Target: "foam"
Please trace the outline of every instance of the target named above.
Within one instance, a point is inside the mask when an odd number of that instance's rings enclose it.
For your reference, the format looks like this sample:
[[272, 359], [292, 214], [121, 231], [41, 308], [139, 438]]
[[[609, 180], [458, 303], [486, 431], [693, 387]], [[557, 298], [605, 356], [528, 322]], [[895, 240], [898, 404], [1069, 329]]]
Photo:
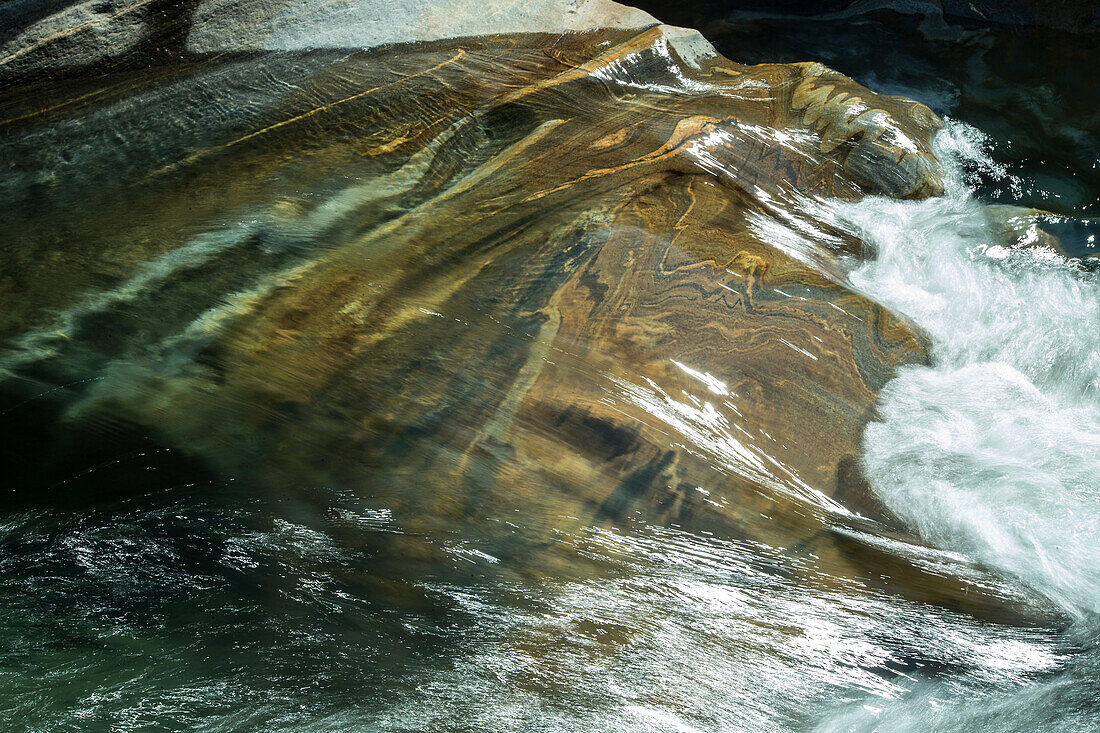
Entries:
[[952, 168], [946, 196], [917, 203], [874, 199], [833, 208], [841, 223], [873, 245], [878, 255], [849, 276], [858, 289], [914, 321], [933, 338], [933, 365], [905, 368], [882, 392], [878, 419], [865, 430], [864, 468], [874, 491], [936, 546], [964, 553], [1034, 587], [1074, 615], [1085, 618], [1100, 611], [1100, 411], [1100, 281], [1049, 251], [1011, 247], [998, 240], [984, 207], [969, 194], [974, 175], [1003, 176], [986, 152], [979, 132], [960, 123], [951, 123], [937, 141], [938, 153]]

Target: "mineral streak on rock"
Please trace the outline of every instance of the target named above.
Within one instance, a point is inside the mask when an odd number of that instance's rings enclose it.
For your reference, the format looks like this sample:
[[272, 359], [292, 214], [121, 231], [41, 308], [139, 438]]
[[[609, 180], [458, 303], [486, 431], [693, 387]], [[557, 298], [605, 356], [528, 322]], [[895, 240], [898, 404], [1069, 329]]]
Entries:
[[[771, 240], [752, 222], [779, 217], [794, 197], [928, 196], [942, 190], [940, 167], [928, 151], [937, 120], [921, 104], [877, 94], [817, 65], [740, 65], [719, 56], [694, 32], [654, 26], [556, 35], [510, 34], [375, 49], [226, 55], [70, 84], [47, 80], [8, 90], [0, 141], [13, 176], [3, 194], [20, 215], [6, 233], [15, 254], [0, 286], [6, 393], [16, 401], [46, 391], [73, 430], [139, 429], [227, 474], [287, 493], [318, 485], [343, 487], [392, 512], [406, 533], [364, 539], [400, 567], [386, 593], [447, 565], [440, 538], [473, 537], [510, 572], [544, 574], [577, 560], [560, 548], [582, 528], [641, 519], [812, 552], [830, 575], [871, 579], [898, 591], [979, 611], [997, 607], [986, 590], [898, 563], [867, 569], [853, 539], [831, 529], [883, 517], [853, 467], [878, 391], [899, 365], [927, 360], [925, 338], [883, 308], [846, 288], [833, 270], [811, 266]], [[825, 262], [849, 242], [814, 242]]]
[[871, 107], [862, 97], [850, 91], [844, 91], [846, 78], [818, 63], [798, 64], [804, 75], [794, 88], [792, 102], [796, 109], [803, 110], [802, 121], [821, 135], [820, 152], [829, 153], [846, 144], [854, 144], [845, 161], [845, 173], [859, 183], [898, 198], [921, 198], [943, 195], [943, 168], [927, 145], [928, 135], [943, 127], [938, 117], [925, 105], [901, 98], [893, 99], [904, 111], [903, 119], [919, 133], [916, 137], [899, 127], [891, 113], [884, 109]]

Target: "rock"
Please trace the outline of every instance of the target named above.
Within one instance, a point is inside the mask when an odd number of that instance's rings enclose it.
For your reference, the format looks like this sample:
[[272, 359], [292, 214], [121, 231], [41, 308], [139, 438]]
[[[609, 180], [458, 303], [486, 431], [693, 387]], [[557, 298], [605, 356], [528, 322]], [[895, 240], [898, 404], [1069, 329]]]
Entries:
[[985, 210], [994, 238], [991, 255], [1005, 255], [1013, 248], [1045, 250], [1064, 258], [1073, 258], [1081, 268], [1088, 270], [1100, 270], [1100, 253], [1097, 249], [1097, 241], [1100, 234], [1100, 222], [1088, 219], [1073, 219], [1037, 209], [1008, 205], [989, 205]]
[[127, 63], [162, 62], [190, 54], [330, 48], [366, 49], [381, 45], [506, 33], [535, 32], [555, 33], [584, 31], [600, 28], [640, 28], [656, 24], [656, 19], [642, 11], [607, 0], [491, 0], [487, 2], [412, 0], [343, 0], [334, 3], [317, 0], [94, 0], [20, 0], [0, 10], [0, 27], [11, 30], [0, 46], [0, 80], [32, 74], [70, 74], [77, 70], [105, 72], [104, 62], [126, 59]]
[[8, 30], [7, 36], [0, 45], [0, 81], [34, 75], [71, 75], [75, 73], [105, 73], [118, 66], [152, 57], [163, 58], [178, 51], [186, 32], [196, 0], [87, 0], [80, 2], [22, 0], [0, 10], [0, 26]]
[[138, 4], [117, 10], [111, 3], [89, 1], [73, 4], [31, 24], [20, 33], [0, 46], [0, 64], [5, 70], [15, 68], [20, 70], [47, 66], [59, 69], [87, 67], [110, 58], [124, 55], [134, 50], [146, 38], [148, 27]]
[[[836, 257], [859, 255], [858, 245], [829, 232], [806, 205], [817, 197], [928, 196], [943, 188], [929, 142], [939, 122], [922, 104], [875, 93], [819, 65], [740, 65], [719, 56], [695, 33], [662, 25], [559, 34], [511, 33], [362, 50], [323, 49], [332, 39], [276, 41], [263, 21], [253, 50], [77, 80], [42, 79], [7, 91], [0, 149], [10, 165], [3, 194], [20, 217], [7, 225], [11, 266], [1, 286], [3, 395], [14, 406], [45, 392], [65, 429], [100, 435], [133, 430], [200, 461], [212, 471], [282, 495], [314, 486], [340, 487], [392, 513], [403, 533], [359, 538], [401, 572], [392, 580], [414, 596], [415, 580], [452, 567], [440, 541], [469, 536], [513, 574], [579, 573], [574, 539], [589, 527], [643, 520], [811, 553], [834, 579], [867, 576], [858, 544], [837, 534], [838, 521], [888, 521], [859, 488], [853, 462], [879, 390], [900, 365], [927, 361], [927, 341], [912, 326], [845, 286]], [[1004, 605], [968, 582], [921, 579], [921, 594], [993, 615]], [[903, 575], [873, 569], [876, 582], [905, 593]]]
[[640, 28], [657, 24], [655, 19], [643, 11], [607, 0], [493, 0], [489, 2], [465, 0], [396, 0], [387, 3], [376, 0], [346, 0], [337, 3], [308, 0], [202, 0], [196, 11], [187, 47], [195, 53], [253, 50], [296, 50], [312, 48], [369, 48], [388, 44], [512, 33], [549, 33], [576, 32], [604, 28]]
[[[830, 153], [843, 146], [851, 147], [844, 161], [845, 174], [869, 191], [899, 198], [923, 198], [943, 195], [943, 168], [930, 149], [929, 139], [943, 124], [932, 111], [920, 103], [896, 97], [891, 102], [902, 111], [893, 115], [885, 109], [870, 106], [863, 96], [851, 92], [851, 80], [819, 63], [797, 64], [803, 75], [792, 91], [792, 106], [802, 112], [802, 123], [819, 132], [821, 153]], [[901, 128], [896, 121], [901, 119], [913, 132]]]

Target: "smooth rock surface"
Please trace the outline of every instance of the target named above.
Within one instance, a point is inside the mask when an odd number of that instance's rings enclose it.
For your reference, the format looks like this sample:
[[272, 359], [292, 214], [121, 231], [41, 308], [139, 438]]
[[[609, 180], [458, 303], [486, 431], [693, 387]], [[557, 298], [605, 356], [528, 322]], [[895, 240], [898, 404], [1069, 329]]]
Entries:
[[314, 0], [203, 0], [197, 8], [188, 40], [188, 50], [199, 53], [258, 49], [271, 50], [296, 50], [312, 48], [368, 48], [388, 44], [446, 39], [495, 34], [543, 32], [560, 33], [585, 31], [601, 28], [639, 28], [657, 24], [655, 19], [643, 11], [607, 0], [492, 0], [485, 2], [466, 0], [397, 0], [388, 3], [375, 0], [341, 0], [333, 3]]
[[[431, 537], [478, 536], [485, 553], [510, 558], [509, 572], [545, 573], [562, 562], [555, 537], [633, 517], [813, 552], [840, 574], [871, 578], [901, 593], [993, 612], [985, 590], [926, 577], [906, 560], [879, 555], [832, 527], [883, 515], [855, 470], [860, 438], [880, 388], [900, 364], [927, 360], [925, 341], [911, 327], [843, 285], [843, 259], [860, 256], [859, 243], [820, 228], [798, 208], [815, 197], [928, 196], [942, 191], [941, 170], [929, 143], [940, 122], [923, 104], [876, 94], [817, 64], [743, 66], [717, 56], [692, 32], [660, 26], [637, 31], [495, 36], [365, 51], [268, 52], [253, 58], [224, 57], [92, 82], [45, 83], [13, 93], [3, 146], [13, 168], [5, 194], [22, 216], [9, 227], [16, 265], [3, 283], [6, 389], [16, 401], [47, 391], [66, 431], [143, 432], [229, 476], [245, 477], [278, 493], [314, 485], [340, 485], [385, 505], [410, 532], [380, 545], [402, 586], [446, 562]], [[516, 512], [525, 516], [522, 536], [480, 518]], [[807, 237], [793, 242], [769, 221], [801, 226]]]
[[657, 24], [655, 19], [643, 11], [608, 0], [492, 0], [488, 2], [409, 0], [386, 2], [374, 0], [120, 0], [20, 0], [0, 9], [0, 79], [38, 74], [72, 73], [79, 69], [98, 74], [125, 59], [128, 64], [150, 60], [160, 63], [189, 55], [264, 50], [294, 50], [328, 48], [366, 49], [381, 45], [495, 34], [530, 32], [565, 33], [607, 28], [640, 28]]

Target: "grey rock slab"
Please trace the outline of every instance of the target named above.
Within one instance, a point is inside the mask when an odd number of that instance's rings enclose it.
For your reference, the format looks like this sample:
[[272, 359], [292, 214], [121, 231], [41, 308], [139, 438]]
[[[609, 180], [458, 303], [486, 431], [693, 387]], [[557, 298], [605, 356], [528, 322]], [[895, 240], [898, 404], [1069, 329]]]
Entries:
[[645, 28], [659, 22], [644, 11], [608, 0], [82, 0], [20, 0], [0, 10], [0, 79], [44, 72], [64, 75], [83, 68], [103, 73], [119, 66], [159, 59], [162, 63], [185, 54], [268, 51], [295, 51], [326, 48], [364, 49], [391, 44], [527, 32], [565, 33], [605, 28]]
[[234, 50], [297, 50], [328, 47], [367, 48], [388, 44], [523, 32], [565, 32], [609, 28], [640, 28], [654, 25], [658, 22], [646, 12], [606, 0], [250, 0], [204, 0], [197, 9], [187, 47], [195, 53]]

